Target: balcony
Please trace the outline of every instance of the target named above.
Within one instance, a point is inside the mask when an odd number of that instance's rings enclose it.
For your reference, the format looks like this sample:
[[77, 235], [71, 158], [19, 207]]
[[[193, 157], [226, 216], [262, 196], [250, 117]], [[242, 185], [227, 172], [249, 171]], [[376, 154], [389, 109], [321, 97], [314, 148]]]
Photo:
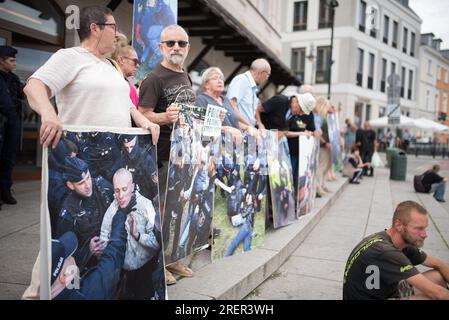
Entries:
[[384, 93], [385, 93], [386, 85], [386, 83], [383, 79], [380, 83], [380, 91]]
[[373, 77], [368, 77], [368, 81], [367, 85], [368, 89], [373, 89]]
[[363, 75], [362, 73], [357, 73], [356, 80], [356, 85], [362, 87]]
[[307, 29], [307, 24], [306, 22], [304, 23], [298, 23], [293, 25], [293, 31], [303, 31]]
[[331, 28], [332, 26], [332, 22], [328, 20], [323, 20], [325, 21], [319, 21], [319, 23], [318, 28], [320, 29], [327, 28]]
[[439, 112], [438, 117], [438, 121], [446, 121], [447, 117], [447, 114], [442, 112]]

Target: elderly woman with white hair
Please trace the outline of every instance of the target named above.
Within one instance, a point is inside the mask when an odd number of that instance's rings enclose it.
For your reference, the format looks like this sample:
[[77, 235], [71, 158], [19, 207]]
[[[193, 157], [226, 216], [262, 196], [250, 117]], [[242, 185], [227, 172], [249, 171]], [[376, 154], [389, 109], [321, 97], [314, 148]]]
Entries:
[[226, 110], [222, 128], [222, 132], [230, 132], [237, 141], [241, 141], [242, 137], [240, 130], [247, 130], [252, 135], [257, 135], [257, 129], [240, 121], [239, 118], [231, 104], [230, 100], [222, 94], [224, 90], [224, 77], [222, 71], [217, 67], [211, 67], [203, 71], [202, 76], [202, 93], [198, 95], [195, 104], [196, 106], [205, 107], [209, 104], [221, 107]]

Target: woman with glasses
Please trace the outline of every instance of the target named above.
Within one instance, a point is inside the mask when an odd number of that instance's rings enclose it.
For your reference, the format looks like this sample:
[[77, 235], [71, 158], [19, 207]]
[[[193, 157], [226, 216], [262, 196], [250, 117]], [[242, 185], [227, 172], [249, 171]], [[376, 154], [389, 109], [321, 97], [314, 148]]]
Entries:
[[124, 78], [127, 82], [129, 86], [130, 90], [130, 97], [133, 103], [138, 110], [138, 103], [139, 99], [138, 94], [136, 88], [126, 79], [129, 77], [135, 76], [137, 70], [139, 66], [139, 62], [137, 54], [133, 47], [127, 44], [127, 40], [126, 36], [121, 34], [117, 38], [117, 47], [113, 54], [112, 53], [111, 59], [115, 62], [118, 69], [122, 74]]
[[[115, 127], [122, 128], [131, 127], [131, 118], [138, 127], [149, 129], [152, 133], [153, 143], [156, 144], [159, 136], [159, 126], [144, 117], [136, 108], [130, 98], [130, 89], [128, 84], [107, 59], [113, 53], [116, 48], [117, 25], [110, 9], [105, 7], [97, 6], [90, 6], [82, 9], [80, 13], [80, 24], [77, 30], [80, 38], [80, 46], [57, 51], [47, 62], [30, 77], [24, 90], [30, 105], [41, 117], [40, 141], [46, 147], [51, 145], [55, 148], [62, 134], [62, 125], [81, 125]], [[55, 95], [56, 100], [57, 114], [49, 99]]]

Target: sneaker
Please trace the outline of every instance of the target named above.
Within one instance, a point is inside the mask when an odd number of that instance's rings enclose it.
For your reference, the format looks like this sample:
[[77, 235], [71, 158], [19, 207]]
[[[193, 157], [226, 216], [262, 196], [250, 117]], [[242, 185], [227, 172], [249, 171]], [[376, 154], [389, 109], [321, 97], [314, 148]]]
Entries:
[[171, 285], [176, 284], [177, 280], [176, 279], [171, 272], [169, 272], [166, 268], [165, 270], [165, 279], [166, 285]]
[[443, 203], [447, 202], [443, 199], [439, 199], [435, 197], [434, 196], [435, 200], [437, 200], [439, 202]]
[[358, 181], [351, 181], [348, 183], [355, 184], [360, 184], [360, 182]]
[[166, 267], [167, 270], [175, 274], [186, 277], [192, 277], [193, 275], [193, 271], [185, 265], [178, 261], [178, 262], [171, 264], [167, 266]]
[[17, 204], [17, 200], [12, 196], [12, 192], [11, 188], [3, 187], [1, 189], [1, 200], [5, 203], [10, 205], [14, 205]]

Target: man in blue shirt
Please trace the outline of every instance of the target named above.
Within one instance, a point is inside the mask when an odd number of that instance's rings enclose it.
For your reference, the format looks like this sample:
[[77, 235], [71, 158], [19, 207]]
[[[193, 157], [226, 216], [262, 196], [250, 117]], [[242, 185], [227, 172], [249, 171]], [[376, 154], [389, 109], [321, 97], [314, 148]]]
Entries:
[[255, 126], [256, 122], [255, 116], [257, 107], [260, 103], [257, 94], [257, 86], [267, 81], [271, 73], [271, 67], [267, 60], [263, 59], [257, 59], [252, 62], [249, 70], [244, 73], [237, 75], [231, 82], [228, 88], [227, 96], [239, 116], [239, 120], [248, 125]]

